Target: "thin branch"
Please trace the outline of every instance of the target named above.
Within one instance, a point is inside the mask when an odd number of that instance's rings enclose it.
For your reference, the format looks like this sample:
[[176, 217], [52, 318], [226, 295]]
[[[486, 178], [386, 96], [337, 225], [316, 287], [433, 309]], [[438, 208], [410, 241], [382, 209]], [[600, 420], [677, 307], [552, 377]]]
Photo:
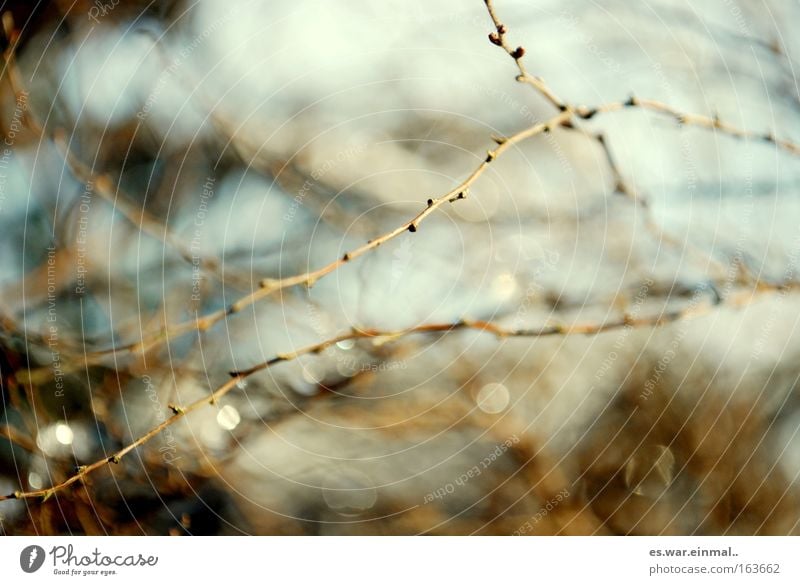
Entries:
[[29, 437], [21, 433], [15, 428], [9, 425], [0, 426], [0, 436], [4, 437], [11, 442], [16, 444], [28, 451], [34, 453], [38, 453], [39, 451], [38, 447], [34, 441]]
[[732, 307], [744, 307], [760, 296], [756, 292], [727, 299], [714, 301], [701, 305], [690, 304], [684, 308], [643, 317], [636, 317], [626, 314], [610, 321], [546, 325], [534, 328], [517, 328], [509, 329], [495, 323], [480, 320], [462, 319], [452, 323], [429, 324], [401, 330], [388, 331], [355, 328], [348, 332], [315, 344], [290, 352], [278, 354], [271, 358], [246, 369], [230, 372], [231, 379], [216, 389], [210, 395], [185, 406], [169, 405], [172, 415], [136, 440], [111, 455], [86, 466], [82, 466], [69, 478], [49, 488], [29, 491], [18, 491], [8, 495], [0, 495], [0, 500], [42, 498], [46, 500], [58, 492], [80, 481], [93, 472], [110, 464], [118, 464], [125, 455], [143, 445], [191, 412], [216, 403], [250, 376], [284, 362], [289, 362], [305, 355], [315, 355], [340, 342], [348, 340], [369, 339], [386, 343], [415, 334], [448, 333], [460, 330], [473, 330], [490, 334], [500, 338], [520, 337], [525, 338], [539, 338], [551, 336], [580, 335], [596, 335], [613, 330], [631, 328], [657, 327], [680, 320], [695, 318], [709, 313], [722, 303]]

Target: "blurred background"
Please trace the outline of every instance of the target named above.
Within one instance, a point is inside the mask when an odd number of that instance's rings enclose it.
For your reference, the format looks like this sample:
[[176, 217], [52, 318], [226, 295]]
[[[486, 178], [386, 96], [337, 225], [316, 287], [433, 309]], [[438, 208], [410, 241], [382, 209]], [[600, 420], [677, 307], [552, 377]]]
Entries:
[[800, 246], [800, 93], [793, 64], [800, 48], [790, 26], [800, 20], [800, 5], [762, 0], [609, 2], [495, 0], [509, 43], [526, 47], [524, 65], [569, 104], [592, 107], [637, 96], [748, 131], [740, 136], [634, 106], [581, 119], [515, 145], [490, 165], [462, 200], [443, 205], [419, 225], [313, 283], [283, 289], [212, 322], [197, 322], [259, 289], [259, 282], [313, 271], [411, 219], [432, 199], [454, 189], [485, 159], [495, 136], [506, 136], [552, 118], [559, 111], [531, 87], [517, 82], [515, 61], [486, 38], [495, 29], [482, 0], [335, 2], [328, 0], [72, 1], [4, 2], [5, 52], [0, 99], [4, 142], [0, 151], [0, 494], [42, 491], [107, 458], [232, 379], [228, 374], [359, 329], [388, 332], [482, 320], [510, 330], [626, 323], [598, 334], [500, 336], [474, 328], [348, 339], [250, 375], [219, 400], [192, 411], [132, 451], [51, 495], [0, 500], [0, 534], [797, 534], [800, 530], [800, 427], [797, 269]]

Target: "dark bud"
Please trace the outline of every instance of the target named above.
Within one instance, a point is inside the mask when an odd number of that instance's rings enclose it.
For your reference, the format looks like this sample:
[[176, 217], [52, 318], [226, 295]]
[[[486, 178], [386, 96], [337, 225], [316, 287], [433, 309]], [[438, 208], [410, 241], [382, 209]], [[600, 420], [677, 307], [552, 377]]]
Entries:
[[427, 202], [427, 204], [429, 207], [433, 205], [433, 199], [428, 199]]
[[408, 230], [408, 231], [413, 233], [417, 231], [417, 226], [413, 223], [409, 225]]
[[496, 32], [493, 32], [488, 35], [488, 37], [491, 43], [495, 45], [500, 46], [502, 45], [502, 42], [499, 36]]
[[507, 31], [507, 29], [505, 25], [501, 23], [497, 26], [497, 30], [500, 35], [505, 34]]
[[518, 59], [522, 58], [525, 54], [525, 50], [523, 47], [519, 46], [511, 53], [511, 55], [514, 59]]

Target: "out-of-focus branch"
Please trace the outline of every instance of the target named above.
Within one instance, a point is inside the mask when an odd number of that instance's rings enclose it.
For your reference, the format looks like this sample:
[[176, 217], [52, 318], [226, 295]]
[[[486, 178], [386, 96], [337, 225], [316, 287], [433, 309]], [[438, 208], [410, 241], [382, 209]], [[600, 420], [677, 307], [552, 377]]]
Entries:
[[[727, 267], [720, 261], [701, 249], [687, 241], [680, 241], [663, 229], [653, 218], [650, 212], [648, 199], [626, 180], [619, 167], [604, 134], [600, 133], [593, 134], [587, 131], [580, 129], [587, 137], [596, 140], [604, 154], [608, 167], [612, 174], [614, 181], [614, 188], [615, 192], [627, 197], [636, 205], [641, 207], [643, 211], [645, 228], [659, 241], [663, 241], [677, 250], [682, 250], [701, 264], [713, 266], [722, 278], [727, 272]], [[745, 271], [746, 267], [739, 263], [739, 269]]]
[[[220, 260], [208, 255], [200, 256], [193, 251], [190, 246], [168, 230], [167, 226], [143, 209], [136, 209], [128, 202], [133, 200], [114, 186], [112, 178], [105, 174], [97, 174], [77, 157], [70, 149], [65, 130], [57, 128], [51, 137], [47, 135], [43, 125], [29, 107], [25, 111], [24, 119], [28, 128], [40, 139], [49, 139], [58, 147], [70, 171], [75, 178], [86, 185], [91, 185], [94, 192], [113, 206], [114, 210], [118, 212], [137, 228], [177, 251], [181, 258], [193, 267], [197, 266], [204, 272], [222, 282], [234, 284], [241, 288], [250, 288], [250, 280], [243, 275], [233, 276], [223, 274]], [[5, 12], [1, 18], [8, 46], [3, 53], [6, 77], [16, 98], [26, 94], [16, 62], [16, 51], [19, 40], [19, 34], [14, 28], [13, 18], [10, 12]]]
[[170, 232], [166, 225], [159, 221], [143, 208], [138, 209], [129, 203], [132, 199], [113, 186], [112, 179], [107, 175], [97, 175], [90, 168], [77, 158], [69, 148], [66, 134], [61, 128], [54, 132], [52, 139], [62, 154], [71, 172], [79, 181], [91, 186], [92, 190], [112, 205], [114, 210], [117, 211], [143, 232], [160, 241], [177, 252], [184, 261], [193, 267], [197, 266], [208, 274], [214, 276], [218, 281], [244, 288], [250, 288], [250, 281], [243, 275], [224, 275], [219, 259], [209, 256], [200, 256], [184, 241]]

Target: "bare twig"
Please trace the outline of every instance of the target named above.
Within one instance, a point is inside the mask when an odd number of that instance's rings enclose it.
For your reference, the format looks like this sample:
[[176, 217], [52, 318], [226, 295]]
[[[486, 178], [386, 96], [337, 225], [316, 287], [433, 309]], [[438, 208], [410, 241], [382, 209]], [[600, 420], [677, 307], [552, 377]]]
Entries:
[[800, 145], [786, 139], [779, 139], [773, 131], [760, 132], [743, 129], [727, 122], [722, 121], [719, 117], [684, 112], [657, 100], [642, 98], [632, 96], [627, 99], [609, 103], [600, 107], [592, 108], [584, 106], [574, 107], [577, 116], [582, 119], [590, 119], [600, 113], [605, 113], [637, 108], [669, 117], [673, 119], [682, 126], [690, 126], [712, 130], [736, 138], [770, 143], [792, 155], [800, 156]]
[[533, 75], [528, 72], [523, 62], [523, 57], [526, 53], [524, 47], [520, 46], [515, 47], [509, 44], [506, 38], [508, 30], [505, 24], [502, 23], [495, 10], [492, 0], [484, 0], [489, 14], [495, 26], [495, 32], [490, 33], [489, 38], [492, 43], [504, 49], [514, 60], [519, 72], [516, 80], [521, 83], [525, 83], [535, 88], [548, 101], [554, 106], [561, 111], [565, 111], [568, 107], [566, 103], [556, 96], [542, 78]]

